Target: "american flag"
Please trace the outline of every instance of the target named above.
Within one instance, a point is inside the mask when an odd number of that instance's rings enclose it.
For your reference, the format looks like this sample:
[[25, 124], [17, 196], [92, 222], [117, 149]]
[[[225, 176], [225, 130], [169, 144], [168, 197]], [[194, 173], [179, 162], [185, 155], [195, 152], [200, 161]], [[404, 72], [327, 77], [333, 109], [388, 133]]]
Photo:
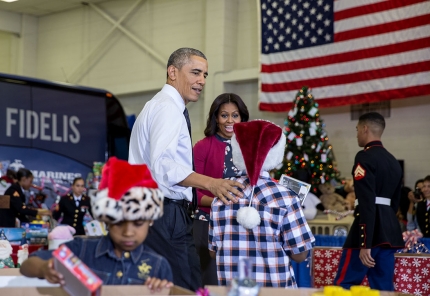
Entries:
[[261, 67], [260, 80], [261, 84], [260, 103], [260, 110], [281, 112], [289, 110], [298, 90], [303, 86], [309, 86], [320, 107], [337, 106], [411, 97], [430, 94], [430, 0], [339, 0], [335, 1], [321, 0], [261, 0]]

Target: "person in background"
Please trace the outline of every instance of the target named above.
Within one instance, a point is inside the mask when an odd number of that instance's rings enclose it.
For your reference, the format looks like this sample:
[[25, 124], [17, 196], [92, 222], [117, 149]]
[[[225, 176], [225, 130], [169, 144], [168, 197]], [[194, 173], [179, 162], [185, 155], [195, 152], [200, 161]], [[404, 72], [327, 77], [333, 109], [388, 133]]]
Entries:
[[[224, 178], [224, 179], [241, 176], [242, 172], [235, 167], [232, 161], [232, 153], [230, 140], [233, 134], [233, 127], [235, 123], [248, 121], [249, 117], [248, 109], [242, 100], [238, 95], [231, 93], [225, 93], [218, 96], [213, 102], [210, 109], [205, 130], [204, 129], [205, 138], [197, 142], [193, 149], [195, 171], [200, 174], [215, 178]], [[200, 258], [203, 285], [217, 285], [218, 283], [215, 259], [211, 258], [208, 248], [208, 233], [211, 204], [214, 199], [214, 195], [208, 190], [197, 189], [197, 193], [199, 210], [195, 217], [193, 228], [193, 233], [195, 245]]]
[[425, 200], [423, 196], [422, 191], [424, 179], [420, 179], [415, 182], [414, 191], [409, 191], [407, 195], [409, 201], [409, 205], [407, 213], [407, 221], [406, 230], [409, 231], [419, 228], [417, 223], [415, 214], [416, 210], [417, 203], [421, 202]]
[[51, 212], [47, 209], [31, 209], [26, 206], [26, 199], [24, 191], [29, 190], [32, 184], [33, 180], [33, 175], [30, 170], [24, 168], [20, 168], [17, 173], [17, 182], [13, 184], [5, 191], [4, 195], [9, 196], [9, 208], [0, 208], [0, 227], [16, 227], [16, 217], [23, 223], [30, 222], [26, 215], [31, 216], [50, 216]]
[[[145, 243], [149, 229], [153, 222], [163, 216], [163, 195], [150, 173], [146, 165], [131, 165], [126, 161], [111, 157], [104, 167], [99, 191], [91, 201], [96, 219], [106, 223], [109, 229], [108, 235], [98, 238], [77, 238], [64, 244], [102, 280], [104, 285], [146, 285], [152, 290], [159, 290], [172, 287], [172, 272], [167, 260], [157, 254], [150, 248]], [[43, 278], [51, 283], [65, 285], [65, 280], [63, 275], [53, 269], [52, 251], [39, 251], [31, 254], [29, 259], [23, 262], [20, 271], [24, 276]]]
[[244, 198], [239, 199], [238, 203], [225, 204], [218, 198], [214, 199], [210, 215], [209, 238], [209, 246], [212, 256], [216, 256], [217, 270], [219, 285], [228, 286], [232, 280], [239, 278], [239, 270], [238, 263], [244, 258], [249, 258], [253, 266], [251, 274], [246, 276], [256, 281], [259, 286], [272, 287], [290, 287], [297, 288], [291, 261], [301, 262], [305, 260], [315, 241], [303, 213], [298, 196], [292, 191], [272, 180], [268, 172], [283, 161], [286, 139], [281, 128], [274, 124], [264, 120], [253, 120], [253, 121], [237, 123], [233, 126], [234, 134], [231, 140], [234, 165], [240, 170], [246, 170], [247, 174], [236, 179], [245, 186], [244, 192]]
[[91, 198], [84, 194], [85, 190], [85, 186], [83, 178], [78, 177], [73, 180], [72, 187], [72, 192], [66, 195], [61, 198], [58, 204], [53, 212], [53, 217], [62, 224], [70, 225], [71, 227], [75, 228], [76, 232], [75, 235], [85, 235], [84, 224], [84, 216], [90, 214], [88, 215], [92, 216], [91, 205]]
[[7, 169], [6, 174], [0, 177], [0, 180], [2, 180], [8, 183], [12, 184], [18, 182], [17, 176], [16, 172], [10, 169]]
[[393, 291], [394, 263], [394, 254], [396, 250], [404, 248], [401, 228], [396, 215], [400, 201], [400, 194], [402, 183], [402, 171], [399, 163], [394, 156], [387, 151], [382, 144], [381, 137], [385, 128], [385, 118], [375, 111], [361, 115], [356, 127], [358, 144], [363, 150], [357, 153], [352, 172], [357, 204], [354, 213], [354, 220], [345, 242], [334, 284], [348, 289], [353, 285], [360, 285], [366, 274], [371, 288], [386, 291]]
[[192, 233], [193, 221], [192, 216], [197, 206], [197, 196], [193, 188], [209, 190], [213, 196], [217, 196], [227, 203], [231, 201], [236, 202], [238, 197], [242, 196], [236, 187], [243, 187], [238, 182], [222, 179], [211, 178], [194, 172], [193, 167], [191, 132], [191, 123], [186, 105], [190, 102], [197, 102], [204, 87], [208, 73], [208, 64], [205, 55], [198, 50], [190, 48], [180, 48], [172, 53], [167, 63], [167, 80], [162, 90], [146, 103], [133, 126], [130, 142], [129, 153], [129, 162], [135, 164], [147, 164], [165, 196], [164, 203], [165, 215], [155, 222], [148, 235], [148, 244], [168, 260], [172, 267], [175, 285], [195, 291], [202, 286], [199, 257], [196, 251]]
[[429, 220], [430, 210], [430, 174], [423, 179], [418, 181], [422, 181], [422, 186], [417, 180], [416, 188], [418, 188], [415, 193], [411, 191], [410, 194], [411, 204], [416, 203], [415, 208], [416, 206], [415, 213], [415, 223], [419, 231], [422, 232], [423, 236], [427, 238], [430, 237], [430, 224]]

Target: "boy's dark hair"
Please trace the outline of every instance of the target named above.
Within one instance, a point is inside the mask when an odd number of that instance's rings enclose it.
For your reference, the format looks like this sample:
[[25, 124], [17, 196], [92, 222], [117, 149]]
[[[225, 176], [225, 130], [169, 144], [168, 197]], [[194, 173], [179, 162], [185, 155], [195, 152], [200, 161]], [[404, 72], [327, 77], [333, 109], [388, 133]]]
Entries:
[[418, 183], [423, 183], [424, 181], [424, 179], [420, 179], [415, 182], [415, 186], [414, 189], [417, 188]]
[[430, 182], [430, 175], [428, 175], [424, 178], [423, 182]]

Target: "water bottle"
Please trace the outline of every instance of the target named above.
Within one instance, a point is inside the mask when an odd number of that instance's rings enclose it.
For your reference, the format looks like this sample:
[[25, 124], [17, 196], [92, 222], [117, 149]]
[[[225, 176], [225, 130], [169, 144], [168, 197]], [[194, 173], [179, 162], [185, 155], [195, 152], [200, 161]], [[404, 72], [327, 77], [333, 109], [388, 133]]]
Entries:
[[241, 258], [238, 266], [239, 278], [232, 280], [229, 292], [228, 291], [228, 296], [243, 296], [241, 295], [258, 296], [260, 287], [252, 278], [252, 260], [249, 258]]

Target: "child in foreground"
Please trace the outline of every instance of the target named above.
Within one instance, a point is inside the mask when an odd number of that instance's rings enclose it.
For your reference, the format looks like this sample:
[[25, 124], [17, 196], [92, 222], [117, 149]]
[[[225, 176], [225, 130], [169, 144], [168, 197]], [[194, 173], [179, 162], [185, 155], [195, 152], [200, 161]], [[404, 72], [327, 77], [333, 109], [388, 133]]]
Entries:
[[[160, 218], [163, 214], [163, 202], [164, 196], [151, 176], [150, 172], [145, 165], [131, 165], [125, 161], [119, 160], [113, 157], [109, 159], [104, 168], [99, 192], [91, 200], [94, 217], [98, 220], [105, 222], [108, 226], [109, 233], [105, 236], [98, 238], [85, 239], [77, 237], [65, 245], [78, 257], [102, 280], [104, 285], [147, 285], [151, 291], [173, 287], [173, 278], [171, 269], [166, 259], [157, 254], [144, 244], [149, 228], [154, 220]], [[20, 271], [24, 276], [43, 278], [52, 283], [65, 284], [63, 275], [53, 269], [52, 251], [39, 251], [30, 255], [30, 258], [23, 262]]]

